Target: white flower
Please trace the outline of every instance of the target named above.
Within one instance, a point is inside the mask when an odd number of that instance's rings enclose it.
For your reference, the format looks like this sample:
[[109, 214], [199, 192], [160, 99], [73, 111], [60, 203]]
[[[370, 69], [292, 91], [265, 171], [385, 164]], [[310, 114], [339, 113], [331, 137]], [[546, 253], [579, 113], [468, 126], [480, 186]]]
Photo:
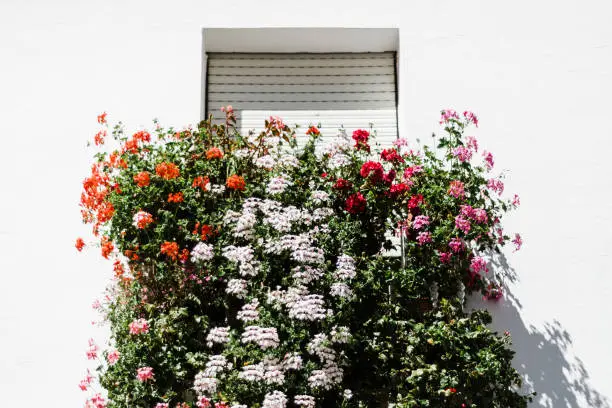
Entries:
[[310, 294], [308, 295], [300, 296], [293, 302], [289, 306], [288, 314], [290, 318], [309, 321], [321, 320], [326, 317], [326, 310], [324, 307], [324, 303], [323, 296], [315, 294]]
[[268, 184], [266, 189], [267, 193], [272, 195], [277, 194], [283, 193], [287, 187], [293, 184], [290, 180], [288, 180], [287, 176], [280, 176], [271, 178]]
[[343, 392], [343, 398], [347, 400], [348, 400], [352, 399], [353, 395], [352, 391], [349, 389], [345, 389]]
[[271, 169], [275, 166], [276, 162], [272, 156], [270, 155], [264, 155], [254, 160], [254, 164], [258, 167], [267, 169]]
[[259, 301], [256, 299], [249, 303], [245, 304], [242, 308], [237, 314], [237, 319], [238, 319], [244, 322], [249, 322], [257, 320], [259, 317], [259, 313], [257, 310], [258, 304], [259, 306]]
[[264, 328], [257, 326], [247, 326], [244, 331], [242, 335], [242, 342], [245, 343], [253, 342], [259, 345], [263, 349], [274, 348], [278, 347], [280, 341], [278, 335], [276, 328]]
[[330, 157], [330, 158], [328, 162], [328, 167], [333, 170], [346, 166], [350, 164], [350, 158], [346, 155], [342, 153], [337, 153]]
[[213, 378], [226, 369], [231, 369], [232, 364], [228, 364], [226, 357], [222, 355], [214, 355], [209, 358], [209, 360], [206, 364], [206, 368], [203, 372], [203, 376], [206, 377]]
[[331, 285], [330, 290], [330, 295], [334, 297], [344, 298], [348, 298], [352, 296], [353, 295], [353, 291], [351, 289], [346, 283], [342, 282], [336, 282]]
[[355, 278], [356, 274], [355, 262], [353, 258], [347, 255], [343, 254], [338, 257], [336, 264], [336, 270], [334, 273], [334, 278], [343, 280]]
[[279, 158], [278, 162], [279, 166], [284, 167], [292, 167], [294, 168], [300, 166], [299, 161], [294, 155], [290, 154], [284, 154]]
[[193, 263], [199, 262], [208, 261], [214, 258], [214, 247], [211, 245], [203, 242], [199, 242], [191, 251], [191, 259]]
[[204, 372], [201, 372], [196, 375], [193, 388], [198, 395], [206, 395], [210, 396], [215, 393], [216, 393], [218, 381], [217, 379], [205, 376]]
[[329, 199], [329, 194], [326, 192], [318, 190], [311, 192], [311, 200], [315, 205], [319, 205], [324, 203], [328, 201]]
[[227, 287], [225, 291], [226, 293], [231, 294], [239, 298], [244, 298], [247, 293], [247, 282], [242, 279], [232, 279], [228, 281]]
[[220, 344], [224, 344], [229, 342], [230, 338], [229, 327], [218, 327], [211, 329], [209, 333], [206, 338], [208, 346], [212, 347], [214, 343]]
[[253, 364], [242, 367], [242, 371], [238, 375], [239, 378], [254, 382], [260, 381], [263, 379], [265, 372], [264, 366], [261, 362], [257, 364]]
[[318, 356], [322, 362], [327, 363], [332, 362], [336, 360], [336, 353], [333, 349], [328, 346], [330, 343], [328, 337], [322, 333], [318, 333], [307, 345], [307, 351], [312, 354]]
[[314, 267], [307, 265], [299, 265], [292, 269], [293, 274], [292, 276], [297, 282], [307, 284], [313, 281], [317, 280], [322, 276], [324, 272], [322, 269]]
[[272, 384], [283, 385], [285, 381], [285, 378], [282, 365], [279, 364], [278, 359], [266, 357], [263, 362], [265, 369], [264, 377], [264, 381], [268, 384]]
[[299, 354], [294, 352], [295, 353], [288, 353], [284, 358], [282, 363], [283, 365], [284, 370], [299, 370], [303, 367], [303, 362], [302, 358]]
[[348, 327], [344, 326], [334, 326], [330, 334], [331, 336], [331, 341], [334, 343], [343, 344], [348, 343], [351, 337], [351, 335]]
[[306, 395], [297, 395], [294, 397], [294, 401], [295, 405], [302, 407], [309, 408], [315, 408], [316, 406], [316, 401], [314, 397]]
[[271, 393], [266, 394], [261, 408], [285, 408], [288, 401], [284, 393], [280, 391], [274, 391]]
[[231, 245], [223, 248], [222, 253], [228, 260], [238, 263], [238, 267], [239, 271], [242, 276], [255, 276], [258, 274], [259, 262], [254, 260], [253, 249], [249, 246], [238, 247]]
[[214, 195], [222, 195], [225, 191], [225, 186], [221, 185], [213, 184], [210, 189], [211, 193]]

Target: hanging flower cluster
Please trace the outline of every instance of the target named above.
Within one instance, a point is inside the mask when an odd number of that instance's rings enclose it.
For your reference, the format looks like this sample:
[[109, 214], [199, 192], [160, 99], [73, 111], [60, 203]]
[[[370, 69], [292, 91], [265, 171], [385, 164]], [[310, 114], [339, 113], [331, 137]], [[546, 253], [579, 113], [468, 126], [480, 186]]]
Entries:
[[[504, 212], [519, 205], [519, 198], [503, 199], [503, 181], [490, 175], [495, 161], [489, 151], [477, 163], [478, 141], [473, 137], [463, 137], [464, 128], [479, 121], [472, 112], [443, 111], [441, 121], [446, 133], [435, 148], [412, 149], [404, 138], [379, 150], [371, 130], [356, 129], [350, 137], [343, 131], [327, 140], [315, 125], [306, 129], [306, 144], [298, 149], [296, 133], [276, 117], [268, 118], [260, 134], [241, 135], [235, 129], [235, 111], [228, 105], [222, 125], [211, 117], [192, 129], [140, 131], [129, 137], [117, 126], [107, 141], [106, 113], [97, 118], [103, 129], [93, 138], [96, 146], [104, 146], [83, 186], [81, 202], [83, 221], [91, 224], [104, 257], [113, 261], [114, 280], [103, 301], [94, 304], [111, 326], [110, 347], [103, 352], [91, 339], [86, 358], [100, 361], [97, 380], [106, 392], [95, 391], [96, 377], [89, 372], [78, 386], [91, 394], [85, 407], [227, 408], [366, 407], [395, 402], [396, 406], [463, 406], [523, 407], [528, 398], [513, 390], [521, 381], [510, 364], [509, 336], [499, 337], [486, 328], [489, 318], [486, 312], [464, 313], [465, 294], [476, 291], [495, 301], [503, 296], [501, 282], [489, 260], [491, 253], [510, 241], [518, 250], [523, 243], [521, 235], [505, 236], [500, 221]], [[74, 247], [96, 246], [79, 238]], [[448, 348], [461, 347], [462, 353], [446, 355]]]

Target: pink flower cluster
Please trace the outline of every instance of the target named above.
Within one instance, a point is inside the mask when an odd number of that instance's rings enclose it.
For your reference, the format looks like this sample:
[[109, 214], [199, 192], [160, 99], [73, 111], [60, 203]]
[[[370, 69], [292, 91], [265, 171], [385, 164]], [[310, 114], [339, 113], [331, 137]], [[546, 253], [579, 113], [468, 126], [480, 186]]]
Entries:
[[486, 261], [481, 257], [477, 256], [475, 256], [472, 260], [470, 265], [470, 269], [474, 274], [478, 274], [482, 271], [483, 271], [488, 274], [488, 269]]
[[456, 216], [455, 219], [455, 224], [456, 228], [460, 230], [465, 234], [469, 233], [470, 229], [471, 229], [471, 225], [470, 221], [460, 214], [461, 215]]
[[95, 344], [94, 340], [90, 338], [88, 342], [89, 346], [89, 347], [86, 352], [87, 357], [90, 361], [97, 358], [97, 353], [99, 349], [99, 347]]
[[448, 109], [441, 111], [441, 118], [439, 124], [448, 123], [450, 119], [459, 119], [459, 116], [455, 110]]
[[113, 365], [119, 360], [120, 354], [118, 350], [114, 349], [110, 351], [109, 351], [107, 355], [107, 360], [109, 364], [109, 365]]
[[149, 327], [148, 323], [146, 319], [141, 318], [136, 320], [135, 320], [129, 324], [129, 333], [133, 335], [145, 334], [149, 332]]
[[458, 158], [460, 162], [465, 162], [469, 161], [472, 157], [472, 150], [466, 147], [462, 146], [458, 146], [452, 150], [453, 155]]
[[464, 111], [463, 114], [464, 117], [468, 123], [474, 123], [475, 126], [478, 127], [478, 120], [476, 115], [472, 112], [468, 111]]
[[79, 387], [82, 391], [86, 391], [89, 386], [92, 382], [94, 378], [91, 374], [88, 368], [86, 376], [83, 380], [82, 379], [79, 383]]
[[515, 245], [515, 251], [516, 251], [520, 250], [523, 243], [521, 236], [517, 233], [512, 241]]
[[504, 190], [504, 185], [502, 181], [498, 179], [489, 179], [487, 183], [487, 187], [491, 190], [498, 193], [498, 196], [502, 194]]
[[475, 221], [479, 223], [484, 223], [488, 221], [488, 216], [486, 210], [482, 208], [473, 208], [468, 205], [461, 205], [461, 215]]
[[137, 379], [142, 382], [145, 382], [149, 380], [152, 380], [154, 375], [153, 373], [153, 369], [154, 368], [146, 366], [148, 367], [142, 367], [137, 369]]
[[106, 408], [107, 404], [105, 400], [101, 395], [101, 394], [97, 393], [92, 397], [85, 402], [85, 408]]
[[424, 244], [432, 242], [432, 240], [431, 233], [427, 231], [423, 231], [419, 233], [416, 239], [419, 244], [420, 245], [424, 245]]
[[492, 153], [485, 151], [483, 154], [484, 159], [487, 170], [492, 170], [494, 166], [494, 161]]
[[455, 237], [454, 238], [453, 237], [449, 243], [449, 246], [454, 253], [459, 253], [463, 248], [463, 243], [460, 238]]
[[412, 224], [412, 227], [416, 230], [418, 230], [430, 224], [430, 220], [428, 216], [422, 215], [418, 215], [420, 216], [416, 216]]
[[453, 180], [450, 184], [448, 192], [450, 195], [456, 198], [464, 198], [465, 194], [464, 183], [458, 180]]

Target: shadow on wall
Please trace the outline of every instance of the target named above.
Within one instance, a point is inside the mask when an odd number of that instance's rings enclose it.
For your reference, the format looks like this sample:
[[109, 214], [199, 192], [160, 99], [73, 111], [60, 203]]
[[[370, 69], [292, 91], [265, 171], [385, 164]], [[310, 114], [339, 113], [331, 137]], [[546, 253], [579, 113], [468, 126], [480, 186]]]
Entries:
[[[469, 301], [468, 308], [487, 308], [494, 315], [493, 328], [500, 332], [507, 330], [511, 333], [513, 348], [516, 352], [513, 363], [524, 379], [524, 389], [528, 392], [537, 391], [532, 407], [545, 408], [577, 407], [610, 408], [610, 401], [590, 385], [589, 374], [582, 361], [572, 353], [572, 338], [557, 319], [545, 324], [543, 328], [539, 329], [531, 325], [527, 326], [521, 316], [522, 305], [506, 287], [505, 297], [495, 304], [473, 297]], [[518, 278], [503, 256], [491, 257], [493, 268], [507, 282], [515, 282]]]

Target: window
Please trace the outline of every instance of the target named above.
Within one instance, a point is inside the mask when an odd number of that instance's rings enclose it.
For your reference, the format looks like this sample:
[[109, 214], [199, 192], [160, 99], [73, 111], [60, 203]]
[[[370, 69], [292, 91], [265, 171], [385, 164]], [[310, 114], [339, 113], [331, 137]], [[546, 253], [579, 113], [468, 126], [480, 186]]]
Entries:
[[231, 104], [237, 112], [238, 126], [243, 132], [253, 129], [258, 130], [263, 127], [263, 120], [270, 116], [279, 116], [290, 126], [297, 124], [304, 129], [312, 124], [321, 126], [322, 134], [330, 137], [335, 136], [339, 127], [343, 126], [349, 131], [358, 128], [367, 128], [371, 122], [377, 133], [377, 141], [386, 146], [398, 137], [397, 114], [397, 90], [396, 65], [397, 29], [266, 29], [210, 29], [204, 31], [203, 117], [211, 113], [219, 117], [219, 107]]

